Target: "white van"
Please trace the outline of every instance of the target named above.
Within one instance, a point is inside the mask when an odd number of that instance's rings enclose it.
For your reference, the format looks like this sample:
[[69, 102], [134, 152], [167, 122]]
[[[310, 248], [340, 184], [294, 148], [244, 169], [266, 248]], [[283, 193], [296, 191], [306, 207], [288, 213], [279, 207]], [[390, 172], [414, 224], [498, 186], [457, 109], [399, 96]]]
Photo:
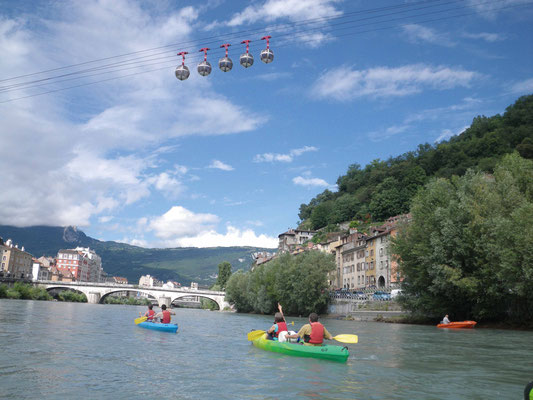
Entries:
[[392, 290], [391, 291], [391, 299], [393, 299], [402, 294], [402, 290], [400, 289], [394, 289]]

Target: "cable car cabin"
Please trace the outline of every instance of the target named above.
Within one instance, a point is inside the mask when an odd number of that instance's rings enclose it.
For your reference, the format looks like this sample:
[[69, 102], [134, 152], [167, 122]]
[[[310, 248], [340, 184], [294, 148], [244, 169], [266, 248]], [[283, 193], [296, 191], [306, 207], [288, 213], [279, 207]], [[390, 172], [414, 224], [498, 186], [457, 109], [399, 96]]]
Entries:
[[240, 56], [240, 63], [243, 67], [247, 68], [253, 65], [254, 60], [253, 55], [252, 55], [249, 53], [245, 53]]
[[261, 61], [262, 61], [267, 64], [272, 62], [274, 58], [274, 54], [273, 51], [267, 48], [267, 49], [261, 51], [260, 56]]
[[212, 69], [211, 65], [210, 63], [206, 61], [203, 61], [199, 63], [197, 69], [198, 73], [202, 76], [207, 76], [211, 73]]
[[190, 72], [187, 66], [183, 65], [181, 65], [177, 67], [175, 71], [176, 78], [182, 81], [187, 79], [189, 77], [190, 73]]
[[219, 60], [219, 67], [223, 72], [227, 72], [231, 70], [233, 66], [233, 64], [232, 60], [228, 57], [224, 57]]

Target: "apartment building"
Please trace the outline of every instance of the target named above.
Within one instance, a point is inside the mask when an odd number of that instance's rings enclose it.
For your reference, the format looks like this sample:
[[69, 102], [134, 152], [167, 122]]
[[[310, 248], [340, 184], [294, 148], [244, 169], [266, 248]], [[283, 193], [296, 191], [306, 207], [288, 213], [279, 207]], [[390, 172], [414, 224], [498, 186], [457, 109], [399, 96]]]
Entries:
[[382, 226], [369, 228], [369, 235], [355, 232], [342, 236], [335, 246], [329, 245], [328, 250], [335, 255], [336, 267], [335, 275], [330, 280], [330, 288], [361, 289], [370, 287], [385, 288], [399, 286], [401, 279], [396, 258], [391, 250], [391, 239], [397, 234], [399, 223], [408, 223], [411, 215], [407, 214], [389, 218]]
[[12, 239], [8, 239], [6, 242], [0, 241], [0, 270], [4, 276], [5, 275], [16, 278], [31, 278], [32, 272], [32, 255], [24, 250], [24, 246], [19, 249], [18, 245], [13, 245]]
[[68, 271], [71, 272], [75, 281], [88, 282], [103, 282], [103, 273], [101, 257], [97, 255], [95, 251], [88, 248], [78, 247], [74, 249], [60, 249], [56, 258], [56, 266], [59, 272], [65, 276], [69, 276], [64, 272]]
[[32, 279], [33, 281], [37, 281], [50, 280], [51, 276], [49, 268], [48, 268], [42, 264], [39, 260], [34, 258], [33, 260], [32, 258]]
[[278, 245], [278, 253], [288, 252], [292, 252], [298, 246], [302, 245], [313, 237], [316, 232], [317, 231], [307, 230], [289, 229], [288, 231], [278, 235], [279, 242]]
[[89, 272], [88, 260], [86, 256], [82, 253], [74, 249], [61, 249], [58, 253], [56, 258], [57, 262], [56, 266], [58, 270], [62, 275], [66, 276], [69, 275], [65, 272], [69, 272], [72, 274], [75, 281], [88, 282], [90, 277]]
[[101, 257], [93, 250], [89, 248], [77, 247], [75, 250], [79, 252], [87, 263], [88, 273], [88, 280], [91, 282], [103, 282], [102, 274], [103, 270]]

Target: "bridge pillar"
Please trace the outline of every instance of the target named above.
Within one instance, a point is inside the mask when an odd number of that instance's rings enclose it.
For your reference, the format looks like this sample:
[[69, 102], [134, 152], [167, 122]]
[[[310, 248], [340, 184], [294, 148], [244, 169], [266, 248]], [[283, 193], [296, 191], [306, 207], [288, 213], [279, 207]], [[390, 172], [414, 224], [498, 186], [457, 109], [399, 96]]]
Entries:
[[169, 297], [162, 296], [158, 298], [158, 303], [160, 308], [164, 303], [168, 308], [169, 308], [171, 304], [171, 298]]
[[87, 300], [89, 304], [97, 304], [99, 303], [101, 298], [101, 294], [98, 292], [89, 292], [87, 296]]

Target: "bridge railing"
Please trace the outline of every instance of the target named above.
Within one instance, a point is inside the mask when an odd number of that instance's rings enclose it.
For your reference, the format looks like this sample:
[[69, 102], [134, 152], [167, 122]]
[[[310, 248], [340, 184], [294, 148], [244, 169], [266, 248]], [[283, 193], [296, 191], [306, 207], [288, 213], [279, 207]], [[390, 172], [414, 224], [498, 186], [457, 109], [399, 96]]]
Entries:
[[68, 286], [95, 286], [102, 287], [121, 288], [135, 290], [135, 289], [150, 290], [162, 291], [181, 292], [185, 292], [193, 294], [210, 293], [208, 294], [216, 295], [225, 296], [225, 292], [221, 291], [215, 291], [200, 289], [192, 289], [188, 287], [168, 288], [139, 285], [127, 284], [122, 284], [110, 282], [81, 282], [77, 281], [73, 282], [51, 281], [40, 280], [42, 281], [35, 281], [32, 283], [38, 283], [51, 285]]

